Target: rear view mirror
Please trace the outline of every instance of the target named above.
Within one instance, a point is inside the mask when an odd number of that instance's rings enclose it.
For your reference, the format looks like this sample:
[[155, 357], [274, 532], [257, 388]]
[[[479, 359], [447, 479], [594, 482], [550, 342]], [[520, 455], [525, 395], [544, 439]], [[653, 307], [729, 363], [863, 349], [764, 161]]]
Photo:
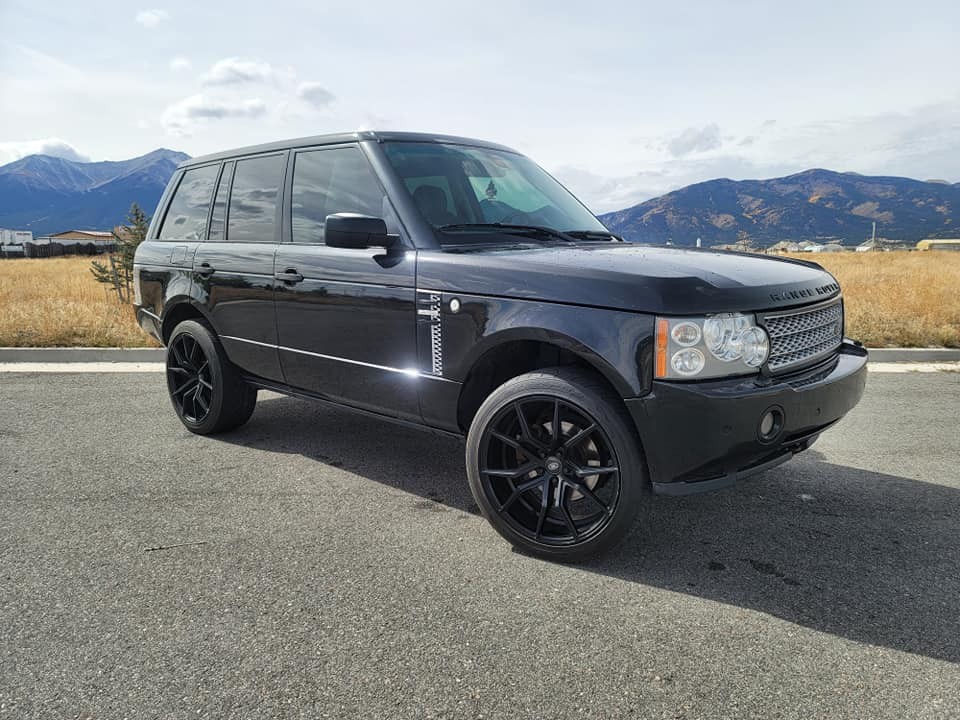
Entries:
[[324, 236], [326, 245], [333, 247], [359, 249], [371, 247], [379, 247], [390, 248], [396, 243], [397, 238], [388, 234], [385, 221], [381, 218], [353, 213], [339, 213], [326, 216]]

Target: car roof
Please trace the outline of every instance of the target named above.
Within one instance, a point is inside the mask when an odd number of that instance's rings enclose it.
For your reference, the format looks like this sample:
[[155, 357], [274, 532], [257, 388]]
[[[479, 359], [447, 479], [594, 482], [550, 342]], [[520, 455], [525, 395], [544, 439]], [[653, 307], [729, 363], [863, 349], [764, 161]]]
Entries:
[[412, 142], [454, 144], [472, 146], [516, 153], [517, 151], [505, 146], [477, 139], [448, 135], [410, 132], [365, 130], [361, 131], [311, 136], [244, 147], [191, 158], [181, 163], [178, 167], [183, 168], [231, 158], [274, 151], [280, 151], [295, 148], [366, 141], [375, 142]]

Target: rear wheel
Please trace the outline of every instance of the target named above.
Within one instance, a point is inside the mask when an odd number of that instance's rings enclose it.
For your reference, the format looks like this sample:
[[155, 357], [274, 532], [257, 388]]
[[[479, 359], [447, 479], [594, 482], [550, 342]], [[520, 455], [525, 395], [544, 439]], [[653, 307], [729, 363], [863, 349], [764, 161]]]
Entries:
[[467, 445], [467, 470], [473, 495], [484, 514], [497, 531], [517, 547], [538, 556], [567, 561], [583, 560], [611, 548], [628, 534], [644, 501], [648, 483], [645, 465], [634, 430], [620, 400], [600, 378], [578, 369], [552, 368], [518, 376], [496, 389], [480, 407], [469, 431]]
[[175, 410], [182, 423], [192, 432], [199, 434], [209, 434], [226, 431], [244, 424], [251, 417], [256, 402], [257, 390], [244, 381], [237, 370], [230, 362], [212, 330], [203, 321], [187, 320], [178, 324], [171, 334], [167, 344], [166, 363], [166, 375], [169, 394]]

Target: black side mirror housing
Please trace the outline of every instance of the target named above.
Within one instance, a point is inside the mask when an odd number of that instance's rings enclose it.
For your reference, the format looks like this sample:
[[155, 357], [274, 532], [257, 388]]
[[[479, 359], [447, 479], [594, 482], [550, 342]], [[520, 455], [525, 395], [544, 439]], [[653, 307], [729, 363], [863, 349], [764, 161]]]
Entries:
[[333, 247], [356, 249], [362, 249], [370, 247], [383, 247], [389, 249], [397, 243], [397, 236], [388, 234], [386, 224], [382, 218], [353, 213], [338, 213], [326, 216], [324, 235], [326, 245]]

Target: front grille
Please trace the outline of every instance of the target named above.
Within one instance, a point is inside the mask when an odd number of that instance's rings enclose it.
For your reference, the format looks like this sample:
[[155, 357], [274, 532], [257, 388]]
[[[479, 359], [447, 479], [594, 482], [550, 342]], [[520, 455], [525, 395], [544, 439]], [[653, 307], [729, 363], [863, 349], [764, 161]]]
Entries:
[[778, 373], [816, 361], [836, 351], [842, 342], [843, 324], [842, 302], [839, 298], [827, 304], [810, 308], [765, 315], [761, 317], [770, 338], [770, 354], [767, 365], [771, 372]]

